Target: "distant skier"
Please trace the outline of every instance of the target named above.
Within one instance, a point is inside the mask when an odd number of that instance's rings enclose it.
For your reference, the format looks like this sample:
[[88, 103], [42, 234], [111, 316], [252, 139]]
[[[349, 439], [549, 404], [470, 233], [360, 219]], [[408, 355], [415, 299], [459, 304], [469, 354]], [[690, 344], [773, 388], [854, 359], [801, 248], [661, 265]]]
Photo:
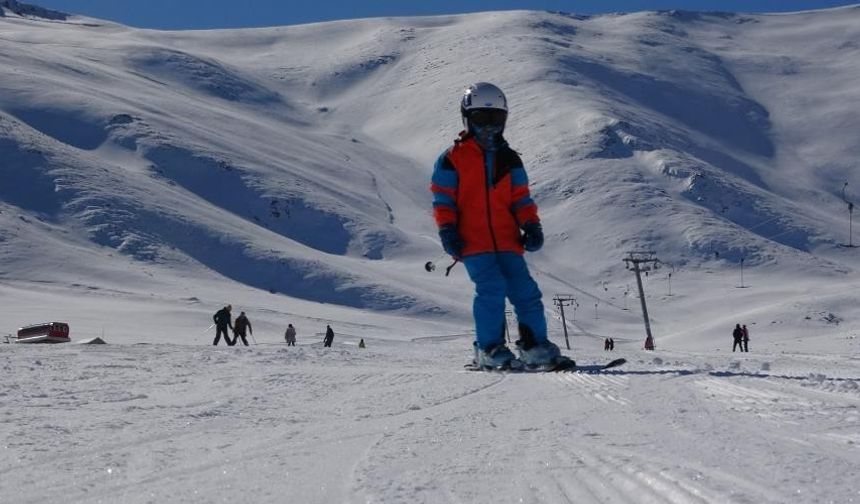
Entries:
[[[436, 160], [431, 183], [434, 216], [444, 250], [457, 260], [461, 260], [475, 286], [473, 309], [476, 329], [475, 364], [484, 369], [530, 368], [551, 369], [573, 361], [561, 355], [558, 347], [547, 339], [547, 327], [540, 289], [530, 274], [523, 256], [524, 250], [534, 252], [542, 247], [544, 238], [537, 208], [529, 193], [527, 175], [520, 158], [503, 137], [508, 111], [507, 101], [503, 92], [493, 84], [480, 82], [467, 87], [461, 99], [460, 110], [465, 129], [454, 143]], [[514, 306], [519, 323], [518, 359], [505, 344], [505, 296]]]
[[334, 336], [334, 332], [330, 326], [331, 325], [327, 325], [327, 328], [326, 333], [324, 339], [324, 347], [331, 347], [333, 342]]
[[614, 351], [614, 338], [609, 338], [609, 351]]
[[234, 322], [234, 338], [230, 345], [231, 346], [235, 345], [240, 337], [244, 345], [248, 347], [248, 343], [246, 339], [246, 328], [253, 335], [253, 330], [251, 324], [244, 311], [243, 310]]
[[742, 325], [742, 331], [743, 351], [745, 352], [749, 352], [748, 346], [749, 342], [749, 332], [746, 325]]
[[732, 333], [733, 337], [733, 347], [732, 351], [735, 352], [738, 347], [742, 353], [743, 351], [743, 331], [739, 324], [736, 324], [736, 326]]
[[227, 305], [212, 316], [216, 327], [216, 336], [213, 342], [213, 345], [217, 346], [223, 333], [225, 343], [231, 346], [231, 340], [228, 332], [228, 328], [232, 330], [233, 328], [231, 321], [231, 313], [232, 305]]
[[361, 338], [359, 344], [358, 343], [358, 348], [363, 349], [367, 348], [366, 347], [365, 343], [363, 339], [364, 338]]
[[609, 351], [610, 349], [610, 343], [609, 338], [605, 338], [604, 341], [604, 351]]
[[292, 324], [288, 324], [288, 328], [286, 329], [285, 336], [287, 346], [295, 346], [296, 342], [296, 331]]

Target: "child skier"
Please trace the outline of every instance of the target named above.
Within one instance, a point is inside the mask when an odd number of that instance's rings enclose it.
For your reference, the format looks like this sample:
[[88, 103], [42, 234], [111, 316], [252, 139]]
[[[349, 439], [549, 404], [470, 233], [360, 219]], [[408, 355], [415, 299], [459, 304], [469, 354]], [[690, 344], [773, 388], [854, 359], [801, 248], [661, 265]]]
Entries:
[[[534, 252], [542, 247], [544, 239], [536, 205], [530, 196], [527, 176], [520, 158], [503, 137], [508, 111], [506, 97], [498, 87], [485, 81], [468, 86], [461, 100], [461, 115], [465, 129], [455, 143], [437, 159], [432, 177], [433, 209], [443, 248], [447, 253], [463, 262], [476, 289], [473, 304], [473, 314], [476, 326], [475, 364], [483, 369], [528, 369], [549, 370], [574, 363], [561, 355], [558, 347], [547, 339], [547, 327], [540, 289], [530, 275], [523, 256], [524, 250]], [[505, 344], [505, 300], [506, 296], [514, 307], [519, 322], [518, 359]]]
[[243, 310], [234, 322], [233, 327], [234, 337], [232, 342], [228, 343], [231, 346], [236, 345], [240, 337], [244, 346], [249, 346], [246, 337], [246, 328], [253, 335], [253, 330], [251, 324], [244, 311]]

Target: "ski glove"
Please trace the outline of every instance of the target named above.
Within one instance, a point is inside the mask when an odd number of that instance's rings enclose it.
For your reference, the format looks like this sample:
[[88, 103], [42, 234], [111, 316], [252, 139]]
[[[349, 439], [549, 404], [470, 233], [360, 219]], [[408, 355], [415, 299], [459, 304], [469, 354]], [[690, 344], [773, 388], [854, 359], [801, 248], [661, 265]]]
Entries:
[[527, 222], [522, 227], [523, 233], [522, 238], [522, 242], [525, 249], [530, 252], [538, 251], [542, 246], [544, 242], [544, 237], [541, 224], [538, 222]]
[[450, 224], [442, 226], [439, 230], [439, 235], [445, 252], [455, 258], [460, 258], [463, 249], [465, 245], [457, 230], [456, 226]]

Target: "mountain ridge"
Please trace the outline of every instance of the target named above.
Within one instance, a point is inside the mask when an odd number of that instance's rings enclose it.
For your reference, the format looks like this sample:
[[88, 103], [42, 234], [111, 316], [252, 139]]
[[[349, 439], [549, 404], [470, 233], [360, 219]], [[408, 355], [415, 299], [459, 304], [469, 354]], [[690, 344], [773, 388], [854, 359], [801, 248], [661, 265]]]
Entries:
[[[524, 11], [418, 18], [369, 19], [287, 27], [199, 32], [161, 32], [116, 26], [42, 25], [7, 17], [1, 62], [13, 71], [0, 78], [6, 92], [0, 100], [0, 143], [8, 160], [0, 185], [5, 243], [0, 251], [11, 271], [28, 268], [19, 250], [34, 246], [14, 230], [14, 213], [66, 226], [75, 246], [88, 242], [95, 253], [127, 256], [134, 268], [178, 267], [191, 276], [215, 274], [248, 287], [313, 302], [423, 316], [449, 312], [467, 318], [465, 279], [425, 288], [422, 264], [440, 253], [429, 211], [428, 179], [432, 162], [458, 130], [457, 93], [471, 80], [494, 80], [508, 92], [511, 108], [508, 137], [523, 156], [548, 234], [546, 250], [535, 256], [535, 267], [578, 285], [627, 282], [618, 265], [628, 249], [653, 249], [677, 268], [732, 270], [743, 260], [747, 266], [798, 268], [831, 276], [855, 270], [858, 261], [842, 249], [840, 180], [858, 184], [848, 162], [856, 152], [843, 128], [826, 128], [827, 118], [811, 109], [805, 112], [822, 132], [799, 141], [797, 122], [781, 106], [799, 96], [825, 102], [808, 84], [816, 67], [832, 68], [830, 85], [846, 105], [835, 120], [847, 126], [858, 95], [849, 84], [852, 73], [850, 40], [860, 33], [860, 16], [850, 9], [777, 16], [673, 11], [584, 17]], [[774, 45], [799, 25], [814, 35], [805, 44]], [[818, 170], [803, 166], [809, 155], [826, 151], [830, 146]], [[798, 46], [828, 47], [828, 58], [817, 58]], [[564, 264], [562, 257], [580, 258], [577, 265]], [[566, 287], [549, 279], [549, 291]]]

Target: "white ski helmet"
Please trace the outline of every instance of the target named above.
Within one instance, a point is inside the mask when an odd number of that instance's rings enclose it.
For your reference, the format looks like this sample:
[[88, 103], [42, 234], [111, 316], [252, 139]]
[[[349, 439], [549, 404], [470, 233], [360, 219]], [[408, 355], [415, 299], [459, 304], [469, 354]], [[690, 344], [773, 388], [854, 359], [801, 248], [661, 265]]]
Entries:
[[491, 112], [491, 114], [496, 120], [500, 120], [502, 128], [507, 117], [508, 109], [506, 97], [500, 88], [490, 83], [484, 82], [479, 82], [469, 86], [465, 91], [461, 99], [461, 113], [464, 125], [469, 132], [470, 130], [470, 115], [477, 110]]

